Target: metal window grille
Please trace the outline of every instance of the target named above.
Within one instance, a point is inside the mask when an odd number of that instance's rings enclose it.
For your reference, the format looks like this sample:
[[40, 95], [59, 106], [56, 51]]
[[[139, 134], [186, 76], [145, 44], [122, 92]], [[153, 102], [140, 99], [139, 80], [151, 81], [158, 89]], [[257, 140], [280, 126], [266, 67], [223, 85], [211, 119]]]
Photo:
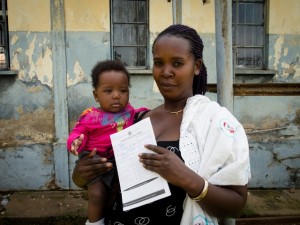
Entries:
[[1, 0], [0, 5], [0, 70], [8, 70], [9, 68], [10, 63], [9, 62], [9, 55], [8, 53], [9, 49], [8, 40], [8, 36], [7, 11], [7, 4], [6, 0]]
[[148, 0], [111, 0], [111, 25], [112, 29], [111, 36], [111, 43], [112, 41], [111, 52], [112, 58], [122, 60], [128, 68], [139, 69], [139, 68], [143, 69], [148, 68], [148, 26]]
[[265, 0], [233, 0], [232, 10], [233, 10], [232, 18], [233, 24], [233, 44], [234, 62], [235, 68], [254, 68], [261, 69], [265, 68], [265, 4]]

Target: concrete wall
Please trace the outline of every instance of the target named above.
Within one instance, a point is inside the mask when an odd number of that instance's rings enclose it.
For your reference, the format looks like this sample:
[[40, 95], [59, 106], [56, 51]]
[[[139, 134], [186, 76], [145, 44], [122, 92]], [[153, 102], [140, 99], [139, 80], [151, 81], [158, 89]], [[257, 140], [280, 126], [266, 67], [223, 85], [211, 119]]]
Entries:
[[[58, 119], [56, 105], [65, 104], [68, 111], [67, 119], [68, 129], [72, 128], [80, 112], [91, 105], [96, 105], [93, 98], [89, 74], [96, 61], [110, 58], [110, 25], [109, 0], [53, 0], [49, 1], [27, 0], [8, 0], [8, 11], [11, 69], [18, 71], [17, 76], [0, 76], [0, 190], [44, 189], [67, 188], [58, 181], [57, 161], [55, 154], [58, 135], [58, 130], [63, 128], [55, 126]], [[234, 102], [234, 113], [243, 124], [248, 133], [253, 176], [249, 187], [300, 187], [299, 176], [299, 150], [300, 101], [299, 96], [236, 96]], [[269, 78], [268, 82], [299, 82], [299, 57], [300, 39], [299, 16], [300, 2], [296, 0], [271, 0], [269, 4], [268, 38], [269, 68], [278, 70], [277, 76]], [[208, 83], [216, 83], [214, 0], [210, 0], [205, 4], [198, 0], [185, 0], [182, 9], [182, 22], [197, 29], [204, 41], [204, 61], [208, 69]], [[152, 109], [163, 101], [154, 84], [150, 73], [132, 74], [132, 83], [130, 100], [134, 106], [146, 106]], [[150, 46], [158, 32], [172, 23], [172, 3], [164, 0], [151, 0], [149, 10]], [[53, 38], [54, 16], [50, 8], [58, 2], [64, 2], [65, 27], [61, 28], [64, 32], [65, 58], [58, 62], [54, 58], [53, 52], [57, 51], [57, 44]], [[62, 83], [56, 79], [61, 76], [65, 77], [66, 102], [53, 90]], [[76, 157], [67, 156], [60, 161], [67, 164], [67, 174], [71, 173]], [[55, 68], [62, 64], [66, 67], [66, 72], [62, 74], [55, 74]], [[207, 93], [209, 97], [216, 101], [216, 93]], [[243, 82], [253, 82], [254, 78], [248, 76]], [[75, 188], [71, 180], [67, 187]]]

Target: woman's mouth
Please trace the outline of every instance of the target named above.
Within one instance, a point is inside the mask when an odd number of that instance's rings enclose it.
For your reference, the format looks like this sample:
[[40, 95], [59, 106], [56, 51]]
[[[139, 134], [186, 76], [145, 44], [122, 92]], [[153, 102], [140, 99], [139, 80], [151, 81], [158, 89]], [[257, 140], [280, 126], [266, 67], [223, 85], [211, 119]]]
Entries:
[[170, 83], [164, 82], [160, 82], [160, 86], [165, 87], [163, 88], [168, 88], [177, 86], [177, 85]]

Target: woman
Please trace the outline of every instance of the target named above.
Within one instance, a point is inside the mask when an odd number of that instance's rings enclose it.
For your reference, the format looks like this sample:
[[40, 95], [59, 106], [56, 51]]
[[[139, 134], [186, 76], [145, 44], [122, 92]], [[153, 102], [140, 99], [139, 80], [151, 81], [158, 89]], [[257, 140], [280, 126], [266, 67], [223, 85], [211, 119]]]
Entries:
[[[217, 218], [232, 217], [239, 217], [247, 199], [247, 186], [250, 176], [249, 149], [246, 135], [242, 126], [229, 111], [204, 96], [206, 89], [206, 68], [202, 60], [203, 46], [201, 38], [194, 29], [183, 25], [172, 25], [159, 34], [153, 44], [153, 77], [164, 99], [164, 103], [143, 115], [139, 115], [139, 120], [150, 116], [158, 146], [146, 145], [147, 148], [158, 154], [140, 154], [140, 161], [146, 169], [156, 172], [168, 181], [171, 191], [171, 196], [126, 212], [122, 212], [121, 195], [117, 197], [114, 207], [107, 219], [107, 224], [173, 224], [192, 225], [201, 224], [218, 224]], [[74, 170], [74, 182], [80, 186], [79, 177], [87, 180], [110, 169], [113, 166], [104, 159], [98, 160], [89, 157], [79, 161]]]

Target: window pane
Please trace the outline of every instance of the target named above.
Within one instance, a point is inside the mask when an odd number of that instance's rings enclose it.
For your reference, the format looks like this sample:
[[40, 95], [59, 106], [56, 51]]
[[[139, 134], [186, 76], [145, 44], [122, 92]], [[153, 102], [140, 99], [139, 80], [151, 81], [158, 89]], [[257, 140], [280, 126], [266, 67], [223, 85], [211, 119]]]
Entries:
[[148, 2], [145, 0], [139, 0], [141, 1], [133, 0], [130, 1], [126, 0], [112, 0], [112, 43], [112, 50], [113, 58], [122, 60], [128, 67], [146, 67], [147, 65], [148, 34]]
[[130, 67], [139, 66], [145, 66], [146, 62], [146, 52], [147, 52], [145, 47], [115, 47], [114, 50], [114, 59], [118, 59], [124, 62], [126, 66]]
[[4, 48], [6, 40], [5, 39], [6, 26], [5, 22], [6, 24], [5, 17], [6, 13], [5, 12], [5, 7], [2, 7], [2, 1], [0, 1], [0, 46], [3, 46]]
[[113, 7], [114, 11], [113, 16], [113, 22], [116, 23], [127, 23], [138, 22], [142, 22], [146, 23], [147, 21], [146, 17], [147, 13], [147, 6], [146, 1], [132, 1], [114, 0], [113, 3]]
[[232, 6], [232, 11], [233, 11], [232, 15], [232, 19], [233, 25], [236, 21], [236, 3], [233, 3]]
[[114, 45], [146, 45], [147, 41], [147, 32], [146, 25], [126, 24], [115, 24], [113, 28], [114, 36]]
[[239, 48], [237, 54], [236, 66], [239, 67], [243, 68], [244, 67], [262, 67], [262, 56], [263, 58], [262, 50], [261, 48], [253, 49]]
[[0, 70], [5, 70], [9, 69], [10, 62], [9, 61], [9, 51], [8, 32], [8, 28], [7, 23], [8, 19], [7, 14], [7, 5], [6, 1], [1, 0], [0, 3]]
[[236, 27], [234, 24], [232, 27], [232, 32], [233, 46], [236, 42], [237, 44], [236, 37]]
[[232, 18], [233, 27], [232, 28], [233, 46], [235, 49], [236, 55], [236, 60], [235, 65], [240, 68], [263, 67], [264, 45], [264, 7], [264, 0], [238, 0], [240, 1], [233, 0], [232, 9], [233, 13]]
[[263, 44], [263, 27], [259, 26], [238, 26], [237, 29], [238, 33], [237, 42], [238, 46], [262, 46]]
[[252, 4], [246, 3], [241, 3], [240, 2], [238, 11], [239, 9], [238, 23], [257, 24], [262, 24], [263, 22], [263, 4], [255, 3], [250, 3]]

